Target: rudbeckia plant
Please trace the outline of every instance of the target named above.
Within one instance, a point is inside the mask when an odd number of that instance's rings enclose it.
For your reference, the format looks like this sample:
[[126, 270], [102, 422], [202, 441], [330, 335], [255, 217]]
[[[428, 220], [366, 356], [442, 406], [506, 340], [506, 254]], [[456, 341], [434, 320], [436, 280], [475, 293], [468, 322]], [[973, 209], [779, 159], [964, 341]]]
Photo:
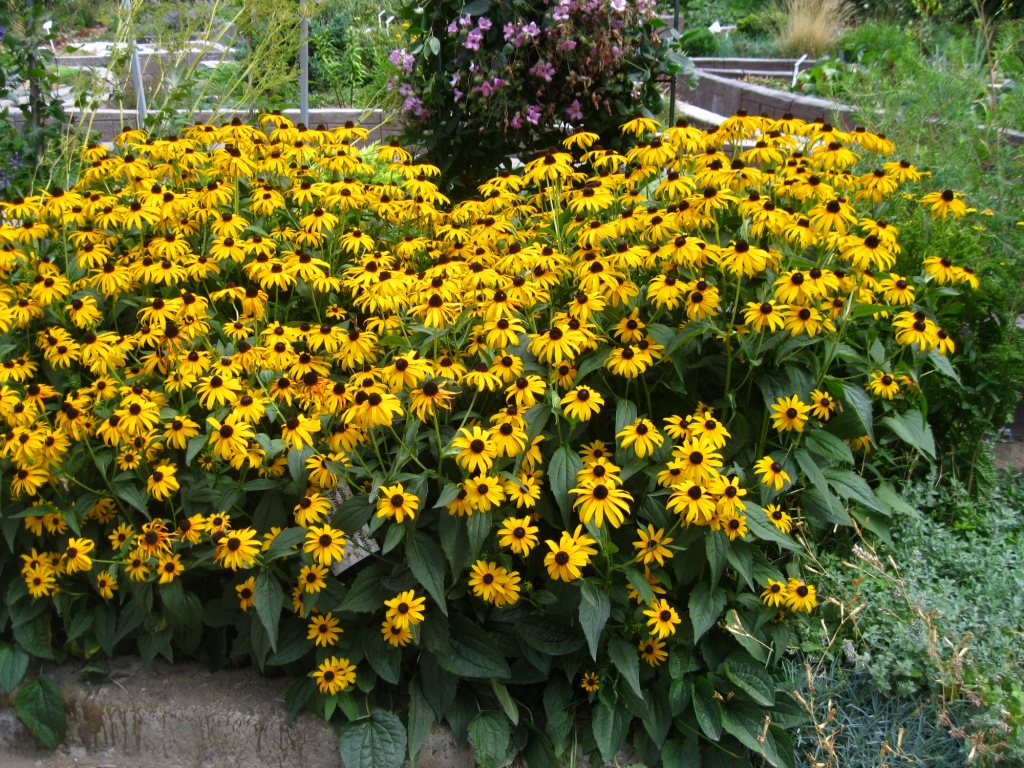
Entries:
[[[587, 132], [481, 184], [479, 196], [454, 205], [440, 192], [437, 170], [395, 144], [357, 149], [367, 134], [356, 126], [316, 131], [266, 113], [257, 124], [196, 125], [169, 139], [122, 133], [113, 149], [86, 147], [79, 182], [5, 203], [0, 231], [0, 527], [5, 595], [0, 653], [49, 659], [137, 652], [146, 660], [198, 656], [215, 666], [245, 661], [295, 675], [287, 705], [338, 722], [345, 765], [396, 765], [416, 756], [434, 722], [446, 722], [484, 765], [501, 765], [521, 750], [531, 765], [552, 765], [576, 745], [609, 760], [627, 738], [651, 762], [688, 766], [722, 751], [792, 766], [793, 746], [785, 727], [798, 709], [772, 676], [795, 631], [823, 599], [797, 556], [817, 534], [854, 521], [879, 532], [902, 501], [871, 464], [877, 449], [905, 444], [924, 457], [934, 454], [922, 385], [930, 377], [955, 377], [956, 329], [942, 329], [946, 302], [980, 285], [969, 264], [900, 249], [901, 191], [917, 185], [880, 138], [819, 123], [736, 116], [711, 133], [639, 119], [626, 123], [629, 149], [603, 150]], [[24, 665], [7, 664], [3, 688], [23, 686]], [[370, 760], [358, 747], [368, 738], [382, 745]]]

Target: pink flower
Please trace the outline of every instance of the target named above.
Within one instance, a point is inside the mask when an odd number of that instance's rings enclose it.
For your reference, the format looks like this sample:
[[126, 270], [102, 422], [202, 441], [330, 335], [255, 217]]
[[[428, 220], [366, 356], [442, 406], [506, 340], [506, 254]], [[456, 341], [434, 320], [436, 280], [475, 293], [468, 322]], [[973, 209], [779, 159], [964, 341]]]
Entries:
[[536, 105], [532, 105], [527, 109], [526, 120], [534, 125], [538, 125], [542, 114], [541, 108]]
[[567, 109], [567, 115], [570, 120], [577, 121], [582, 120], [584, 117], [580, 103], [577, 99], [574, 99]]
[[486, 17], [480, 17], [477, 22], [479, 29], [483, 31], [487, 31], [491, 29], [493, 23]]

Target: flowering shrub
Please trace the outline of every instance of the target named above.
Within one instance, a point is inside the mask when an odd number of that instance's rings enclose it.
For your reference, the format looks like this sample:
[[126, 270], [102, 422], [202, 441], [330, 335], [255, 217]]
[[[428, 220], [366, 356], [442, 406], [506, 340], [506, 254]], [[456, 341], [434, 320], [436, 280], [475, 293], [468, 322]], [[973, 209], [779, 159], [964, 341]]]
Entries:
[[[622, 126], [635, 142], [625, 153], [595, 149], [591, 132], [481, 186], [481, 198], [451, 206], [435, 185], [437, 171], [394, 144], [358, 153], [359, 127], [314, 132], [269, 113], [259, 127], [197, 125], [173, 140], [123, 132], [116, 151], [86, 146], [79, 184], [7, 202], [0, 234], [0, 388], [4, 610], [1, 617], [0, 686], [13, 690], [22, 716], [49, 744], [58, 741], [54, 683], [44, 676], [22, 683], [29, 661], [137, 650], [145, 659], [197, 656], [216, 666], [245, 659], [296, 674], [287, 704], [338, 719], [345, 765], [399, 765], [442, 719], [491, 766], [522, 750], [530, 765], [551, 765], [577, 742], [608, 760], [628, 736], [648, 759], [695, 766], [700, 754], [752, 750], [773, 765], [794, 764], [787, 727], [797, 710], [769, 672], [788, 648], [792, 624], [819, 602], [795, 555], [806, 539], [852, 519], [876, 527], [901, 501], [870, 469], [872, 446], [902, 440], [924, 455], [933, 451], [918, 384], [929, 375], [953, 376], [954, 341], [941, 328], [941, 302], [978, 282], [968, 266], [928, 253], [912, 274], [896, 274], [899, 222], [884, 221], [890, 200], [920, 175], [879, 136], [817, 124], [736, 116], [712, 133], [638, 118]], [[952, 192], [920, 198], [939, 219], [967, 212]], [[409, 705], [401, 718], [389, 711], [398, 685]]]
[[406, 139], [426, 149], [429, 161], [440, 166], [449, 182], [459, 181], [470, 189], [514, 155], [552, 146], [575, 128], [597, 132], [610, 140], [616, 138], [618, 126], [642, 106], [657, 111], [662, 99], [658, 78], [675, 72], [687, 62], [671, 49], [671, 37], [659, 38], [656, 30], [662, 25], [651, 0], [535, 0], [526, 3], [450, 2], [417, 3], [410, 0], [400, 7], [410, 39], [405, 47], [392, 51], [391, 60], [398, 70], [394, 85], [401, 97]]

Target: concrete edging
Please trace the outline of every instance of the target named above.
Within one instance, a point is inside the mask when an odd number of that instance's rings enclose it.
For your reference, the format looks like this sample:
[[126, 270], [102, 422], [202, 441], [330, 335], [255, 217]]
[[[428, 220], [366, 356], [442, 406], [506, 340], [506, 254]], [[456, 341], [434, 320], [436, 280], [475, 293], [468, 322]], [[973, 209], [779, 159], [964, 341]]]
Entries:
[[[190, 661], [173, 665], [158, 660], [149, 669], [138, 658], [120, 658], [109, 663], [110, 678], [96, 685], [88, 683], [79, 665], [65, 664], [46, 671], [60, 684], [67, 708], [67, 736], [57, 752], [46, 751], [17, 717], [8, 698], [0, 694], [0, 764], [6, 768], [64, 768], [68, 766], [99, 768], [282, 768], [289, 765], [305, 768], [341, 768], [337, 737], [331, 727], [308, 712], [301, 714], [291, 726], [286, 725], [285, 693], [292, 678], [264, 678], [252, 669], [212, 671]], [[458, 748], [449, 729], [435, 725], [416, 762], [417, 768], [474, 768], [473, 751]]]

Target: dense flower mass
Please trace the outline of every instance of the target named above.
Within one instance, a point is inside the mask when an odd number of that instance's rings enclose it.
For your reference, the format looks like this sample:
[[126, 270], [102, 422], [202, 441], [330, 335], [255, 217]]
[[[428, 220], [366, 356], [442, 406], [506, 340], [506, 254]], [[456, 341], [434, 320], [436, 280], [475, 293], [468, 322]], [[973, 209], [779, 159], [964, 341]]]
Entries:
[[[903, 254], [891, 219], [918, 205], [898, 193], [913, 181], [883, 138], [826, 124], [738, 115], [713, 132], [637, 117], [622, 128], [637, 139], [624, 152], [602, 149], [588, 132], [482, 184], [479, 196], [452, 206], [437, 186], [437, 171], [396, 145], [357, 149], [361, 128], [310, 129], [268, 113], [259, 124], [197, 125], [167, 140], [127, 130], [113, 151], [90, 145], [78, 184], [5, 203], [0, 231], [0, 459], [4, 537], [19, 557], [11, 615], [49, 599], [77, 630], [79, 647], [113, 648], [143, 632], [142, 621], [113, 636], [114, 608], [160, 612], [139, 641], [147, 653], [193, 652], [205, 631], [264, 665], [306, 660], [311, 679], [302, 696], [336, 697], [367, 678], [397, 683], [408, 646], [438, 675], [506, 679], [511, 656], [544, 679], [556, 654], [575, 691], [627, 690], [642, 659], [645, 680], [669, 697], [668, 667], [704, 686], [717, 661], [688, 655], [705, 632], [739, 653], [737, 625], [775, 660], [789, 641], [784, 617], [814, 610], [820, 597], [779, 554], [795, 550], [794, 535], [848, 521], [851, 510], [888, 511], [855, 469], [854, 452], [922, 430], [920, 382], [929, 375], [951, 375], [956, 336], [942, 329], [937, 300], [979, 285], [972, 268], [937, 254]], [[925, 197], [915, 215], [960, 215], [959, 199]], [[533, 32], [524, 26], [506, 32], [525, 46]], [[487, 33], [477, 19], [454, 34]], [[683, 648], [689, 661], [658, 666]]]

